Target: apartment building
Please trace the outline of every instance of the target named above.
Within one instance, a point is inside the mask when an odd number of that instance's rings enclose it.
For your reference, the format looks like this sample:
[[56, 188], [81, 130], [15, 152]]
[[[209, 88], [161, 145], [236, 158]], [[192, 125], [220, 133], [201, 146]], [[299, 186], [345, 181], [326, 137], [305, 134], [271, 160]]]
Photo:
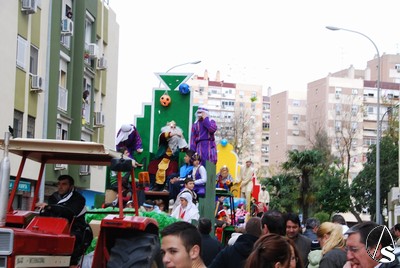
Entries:
[[194, 104], [207, 106], [210, 112], [210, 117], [214, 119], [218, 126], [218, 130], [216, 134], [216, 141], [217, 143], [226, 138], [232, 145], [236, 146], [238, 152], [239, 162], [244, 163], [244, 159], [251, 158], [257, 168], [261, 165], [262, 123], [263, 105], [262, 90], [262, 86], [246, 84], [232, 83], [221, 81], [219, 71], [214, 80], [209, 79], [208, 72], [205, 70], [204, 77], [195, 76], [187, 82], [192, 88]]
[[[332, 154], [340, 160], [343, 166], [350, 166], [350, 180], [356, 176], [362, 169], [362, 165], [366, 160], [366, 154], [371, 144], [376, 144], [377, 128], [377, 58], [368, 61], [366, 70], [356, 70], [352, 65], [347, 69], [331, 74], [324, 78], [309, 83], [307, 95], [307, 135], [311, 141], [315, 138], [315, 134], [321, 130], [325, 130], [330, 140]], [[388, 108], [397, 104], [399, 99], [399, 86], [400, 64], [400, 55], [385, 55], [381, 56], [380, 113], [383, 132], [387, 127], [387, 117], [383, 116], [387, 113]]]
[[[0, 47], [2, 62], [0, 76], [2, 83], [0, 88], [3, 98], [0, 108], [2, 115], [0, 130], [3, 133], [9, 130], [9, 126], [13, 128], [14, 137], [80, 140], [101, 142], [112, 148], [114, 147], [116, 107], [117, 74], [119, 29], [115, 13], [100, 0], [76, 1], [72, 0], [52, 1], [20, 0], [16, 1], [2, 1], [0, 5], [3, 22], [0, 27], [3, 37]], [[104, 180], [92, 180], [91, 178], [103, 178], [105, 170], [90, 169], [86, 166], [74, 167], [59, 165], [46, 169], [46, 183], [55, 182], [58, 175], [68, 173], [75, 177], [78, 187], [104, 190]], [[34, 188], [36, 179], [27, 175], [22, 180]], [[27, 166], [31, 169], [38, 169], [38, 165], [29, 162]], [[12, 164], [11, 175], [15, 175], [17, 167]]]
[[261, 174], [259, 174], [260, 176], [265, 177], [270, 176], [269, 167], [269, 163], [270, 155], [269, 157], [270, 147], [270, 140], [269, 142], [270, 135], [271, 113], [271, 88], [268, 88], [267, 93], [268, 94], [263, 96], [262, 121], [262, 128], [261, 151], [261, 161], [260, 165], [261, 169]]
[[271, 96], [270, 107], [270, 116], [269, 147], [269, 170], [271, 175], [274, 175], [281, 170], [281, 164], [287, 160], [287, 151], [296, 149], [300, 151], [306, 149], [309, 143], [306, 138], [306, 96], [305, 92], [297, 91], [285, 91]]

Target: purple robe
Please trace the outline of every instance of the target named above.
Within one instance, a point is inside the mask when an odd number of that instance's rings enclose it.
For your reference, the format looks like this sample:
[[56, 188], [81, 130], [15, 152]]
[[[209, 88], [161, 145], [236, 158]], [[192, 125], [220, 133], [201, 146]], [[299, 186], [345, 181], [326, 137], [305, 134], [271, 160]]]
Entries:
[[[132, 133], [127, 137], [129, 138], [125, 140], [116, 145], [116, 150], [118, 151], [124, 147], [126, 147], [129, 153], [129, 157], [133, 158], [133, 154], [136, 150], [141, 149], [143, 149], [142, 142], [142, 140], [135, 126], [132, 125], [134, 129]], [[117, 137], [121, 130], [121, 129], [120, 129], [117, 134]]]
[[198, 120], [192, 125], [191, 134], [190, 145], [190, 149], [196, 151], [200, 155], [201, 159], [201, 165], [205, 166], [207, 160], [215, 164], [217, 163], [217, 150], [215, 142], [214, 133], [216, 132], [217, 128], [216, 122], [207, 117], [203, 120]]

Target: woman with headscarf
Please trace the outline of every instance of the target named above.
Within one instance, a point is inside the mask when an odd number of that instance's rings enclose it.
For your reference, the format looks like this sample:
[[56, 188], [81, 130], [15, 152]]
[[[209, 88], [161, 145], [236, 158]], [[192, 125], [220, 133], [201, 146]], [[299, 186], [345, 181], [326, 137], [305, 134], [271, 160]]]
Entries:
[[180, 204], [172, 211], [171, 216], [176, 218], [191, 223], [193, 219], [194, 220], [198, 220], [200, 216], [199, 211], [197, 207], [192, 201], [192, 196], [189, 192], [185, 192], [181, 194], [180, 199]]

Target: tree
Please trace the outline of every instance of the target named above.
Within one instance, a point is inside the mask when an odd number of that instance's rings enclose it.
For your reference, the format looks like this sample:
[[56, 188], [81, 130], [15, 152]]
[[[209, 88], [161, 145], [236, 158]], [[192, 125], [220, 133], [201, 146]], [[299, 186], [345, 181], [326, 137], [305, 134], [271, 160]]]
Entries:
[[[376, 200], [376, 145], [371, 145], [370, 150], [367, 154], [367, 161], [364, 165], [364, 169], [356, 176], [351, 185], [351, 194], [354, 199], [355, 207], [360, 211], [363, 209], [368, 209], [375, 220], [376, 218], [376, 212], [375, 208]], [[387, 207], [387, 197], [391, 188], [398, 185], [398, 146], [397, 141], [390, 136], [386, 136], [381, 139], [380, 144], [381, 148], [380, 155], [380, 201], [381, 207], [379, 211], [382, 211], [384, 207]]]
[[[265, 183], [270, 194], [270, 209], [274, 209], [278, 210], [282, 212], [289, 212], [298, 211], [300, 207], [300, 192], [299, 190], [300, 180], [299, 176], [292, 174], [286, 173], [288, 174], [280, 174], [273, 177], [265, 180]], [[264, 183], [263, 179], [262, 183]]]
[[321, 152], [317, 150], [306, 150], [301, 152], [297, 150], [293, 150], [288, 152], [288, 160], [282, 164], [283, 170], [292, 170], [295, 174], [297, 173], [300, 180], [300, 205], [302, 209], [303, 219], [307, 219], [308, 217], [309, 206], [313, 205], [314, 201], [313, 194], [310, 190], [311, 183], [311, 179], [314, 169], [318, 167], [321, 163], [323, 156]]
[[[243, 156], [250, 155], [253, 148], [252, 145], [252, 141], [254, 138], [256, 124], [254, 118], [249, 110], [244, 108], [240, 108], [236, 109], [234, 113], [231, 112], [226, 114], [229, 118], [226, 120], [223, 119], [219, 126], [219, 135], [223, 138], [227, 139], [232, 145], [236, 154], [240, 160]], [[224, 117], [224, 115], [221, 116]]]
[[321, 168], [317, 171], [314, 172], [314, 178], [313, 187], [315, 190], [316, 202], [319, 206], [319, 210], [326, 212], [330, 215], [336, 212], [344, 212], [348, 211], [351, 206], [350, 192], [350, 188], [346, 178], [344, 169], [338, 169], [334, 166], [332, 166], [327, 169]]

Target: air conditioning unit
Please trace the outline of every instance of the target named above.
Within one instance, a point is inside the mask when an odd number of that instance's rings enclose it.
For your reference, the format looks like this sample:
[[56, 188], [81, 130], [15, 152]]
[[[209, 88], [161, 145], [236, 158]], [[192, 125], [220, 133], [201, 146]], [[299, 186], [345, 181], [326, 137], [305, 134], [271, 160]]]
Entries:
[[22, 0], [21, 3], [21, 11], [25, 12], [25, 14], [32, 14], [37, 12], [37, 0]]
[[72, 36], [73, 34], [73, 21], [71, 19], [67, 18], [63, 19], [62, 18], [61, 27], [61, 34], [63, 35], [67, 35]]
[[67, 165], [65, 164], [55, 164], [54, 166], [54, 170], [63, 170], [67, 169]]
[[79, 174], [82, 175], [89, 175], [90, 173], [90, 166], [88, 165], [81, 165], [79, 170]]
[[31, 82], [31, 91], [38, 92], [42, 92], [43, 90], [43, 81], [42, 77], [41, 77], [37, 75], [32, 75]]
[[104, 114], [101, 112], [95, 112], [94, 121], [94, 126], [97, 127], [104, 127]]
[[88, 48], [89, 56], [92, 58], [97, 58], [98, 56], [98, 45], [94, 43], [90, 43], [88, 44]]
[[107, 61], [105, 57], [103, 56], [104, 57], [100, 57], [98, 60], [97, 65], [97, 69], [102, 70], [107, 69]]

